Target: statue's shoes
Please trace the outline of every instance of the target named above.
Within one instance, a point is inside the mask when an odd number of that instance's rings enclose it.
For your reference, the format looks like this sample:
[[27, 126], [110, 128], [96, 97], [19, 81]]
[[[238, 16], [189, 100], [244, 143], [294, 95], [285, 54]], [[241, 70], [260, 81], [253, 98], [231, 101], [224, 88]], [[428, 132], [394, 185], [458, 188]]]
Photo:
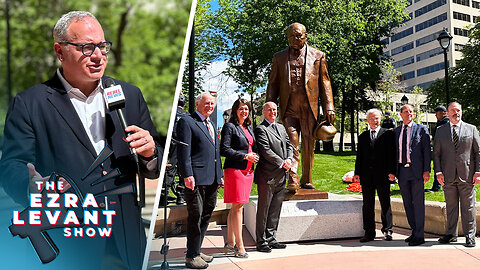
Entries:
[[301, 187], [301, 188], [306, 189], [315, 189], [315, 186], [311, 183], [304, 183], [306, 184], [302, 184]]

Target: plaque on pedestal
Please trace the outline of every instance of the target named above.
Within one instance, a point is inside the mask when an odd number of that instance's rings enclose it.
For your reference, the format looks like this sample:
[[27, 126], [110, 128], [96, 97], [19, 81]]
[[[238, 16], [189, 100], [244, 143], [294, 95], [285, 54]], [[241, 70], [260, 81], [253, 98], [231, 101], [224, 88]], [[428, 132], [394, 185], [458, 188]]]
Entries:
[[299, 189], [294, 193], [290, 193], [287, 189], [286, 191], [284, 200], [286, 201], [297, 200], [309, 200], [324, 199], [328, 199], [328, 194], [327, 192], [313, 189]]

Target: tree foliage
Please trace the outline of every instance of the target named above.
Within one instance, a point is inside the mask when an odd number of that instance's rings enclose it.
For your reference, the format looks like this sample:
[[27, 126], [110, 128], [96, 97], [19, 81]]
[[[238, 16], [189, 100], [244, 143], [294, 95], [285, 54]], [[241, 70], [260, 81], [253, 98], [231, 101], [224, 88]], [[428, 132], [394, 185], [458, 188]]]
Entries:
[[[463, 119], [468, 122], [480, 127], [480, 116], [478, 112], [480, 109], [480, 97], [478, 94], [480, 87], [480, 77], [478, 71], [480, 64], [480, 22], [477, 22], [470, 30], [469, 41], [462, 50], [463, 58], [456, 62], [456, 66], [449, 69], [450, 101], [456, 101], [462, 104], [463, 115]], [[433, 109], [437, 106], [446, 102], [445, 83], [445, 79], [438, 79], [427, 89], [428, 95], [428, 99], [429, 108]]]
[[[166, 135], [184, 42], [191, 2], [190, 0], [161, 1], [131, 0], [107, 0], [85, 1], [64, 0], [48, 1], [24, 0], [22, 1], [11, 1], [10, 10], [12, 69], [13, 94], [49, 79], [59, 65], [53, 50], [52, 29], [59, 17], [66, 12], [73, 10], [84, 10], [92, 12], [102, 24], [106, 39], [113, 41], [113, 47], [109, 55], [109, 63], [105, 74], [137, 85], [141, 89], [149, 106], [152, 117], [160, 134]], [[0, 38], [0, 57], [4, 62], [0, 67], [0, 98], [1, 122], [3, 122], [7, 106], [6, 60], [6, 38]], [[5, 5], [1, 5], [0, 13], [0, 34], [6, 36], [5, 13]]]

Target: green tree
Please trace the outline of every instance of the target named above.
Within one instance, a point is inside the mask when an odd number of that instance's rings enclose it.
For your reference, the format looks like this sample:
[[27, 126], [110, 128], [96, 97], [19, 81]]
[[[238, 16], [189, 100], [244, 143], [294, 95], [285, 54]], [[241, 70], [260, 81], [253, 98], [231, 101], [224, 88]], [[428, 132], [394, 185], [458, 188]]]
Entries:
[[[327, 53], [331, 78], [333, 83], [336, 105], [342, 104], [351, 109], [349, 114], [354, 115], [356, 106], [364, 97], [362, 90], [366, 84], [375, 82], [380, 72], [377, 66], [378, 60], [383, 53], [384, 44], [379, 41], [383, 36], [389, 36], [392, 28], [402, 22], [407, 15], [405, 11], [406, 1], [386, 0], [372, 0], [350, 1], [343, 0], [297, 1], [263, 0], [219, 0], [219, 9], [213, 13], [211, 25], [217, 30], [223, 40], [226, 48], [225, 52], [229, 65], [226, 74], [233, 77], [243, 90], [251, 94], [265, 85], [274, 53], [288, 46], [284, 32], [287, 26], [293, 22], [300, 22], [307, 27], [308, 36], [307, 43]], [[342, 123], [345, 118], [345, 114], [341, 113]]]
[[[191, 2], [190, 0], [153, 1], [139, 0], [107, 0], [85, 1], [64, 0], [50, 1], [26, 0], [22, 1], [11, 1], [10, 14], [12, 49], [12, 89], [14, 94], [34, 85], [43, 82], [52, 76], [59, 64], [53, 51], [52, 29], [55, 23], [62, 14], [72, 10], [84, 10], [92, 12], [102, 24], [106, 39], [113, 41], [113, 47], [109, 57], [109, 63], [106, 74], [139, 86], [142, 91], [149, 106], [152, 117], [160, 134], [165, 135], [168, 128], [168, 124], [183, 47]], [[0, 95], [1, 99], [0, 114], [2, 126], [7, 106], [6, 101], [6, 63], [0, 65]], [[6, 59], [6, 39], [0, 38], [0, 59]], [[5, 23], [0, 23], [0, 34], [5, 37], [6, 29]], [[0, 11], [0, 20], [5, 22], [5, 12], [3, 4]], [[0, 131], [3, 135], [3, 126]]]
[[[462, 50], [463, 58], [456, 62], [456, 66], [449, 69], [450, 101], [456, 101], [462, 104], [463, 118], [466, 121], [480, 127], [480, 116], [478, 112], [480, 108], [480, 97], [477, 92], [480, 88], [480, 78], [478, 75], [478, 68], [480, 65], [480, 22], [477, 22], [470, 30], [469, 41]], [[428, 95], [428, 104], [431, 109], [441, 104], [445, 104], [446, 100], [445, 87], [445, 79], [438, 79], [427, 89]]]

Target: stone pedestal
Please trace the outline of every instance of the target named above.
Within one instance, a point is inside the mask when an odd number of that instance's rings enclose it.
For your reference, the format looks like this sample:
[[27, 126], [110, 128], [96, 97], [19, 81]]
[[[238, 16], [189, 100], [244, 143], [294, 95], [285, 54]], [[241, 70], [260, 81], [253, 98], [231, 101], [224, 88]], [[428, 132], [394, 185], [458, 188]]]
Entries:
[[[283, 242], [291, 242], [311, 240], [334, 239], [343, 238], [360, 237], [364, 235], [362, 219], [362, 200], [350, 197], [347, 195], [338, 195], [330, 193], [327, 200], [307, 200], [285, 201], [283, 202], [277, 234], [277, 240]], [[255, 232], [257, 201], [256, 197], [252, 197], [249, 203], [244, 206], [245, 224], [247, 229], [255, 240]]]

